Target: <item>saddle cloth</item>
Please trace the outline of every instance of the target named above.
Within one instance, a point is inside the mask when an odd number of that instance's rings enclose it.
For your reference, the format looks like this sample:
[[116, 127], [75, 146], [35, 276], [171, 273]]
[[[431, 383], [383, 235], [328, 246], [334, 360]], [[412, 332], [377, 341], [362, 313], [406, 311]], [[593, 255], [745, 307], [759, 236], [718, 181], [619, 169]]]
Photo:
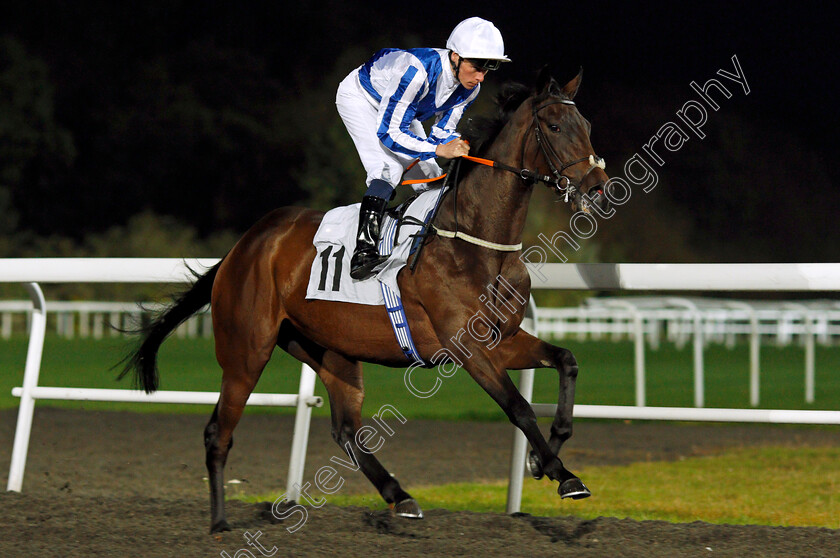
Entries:
[[396, 275], [405, 265], [415, 243], [415, 238], [410, 236], [419, 232], [421, 227], [417, 222], [426, 222], [430, 217], [439, 198], [443, 193], [443, 189], [433, 189], [424, 192], [412, 201], [405, 212], [402, 224], [388, 214], [384, 219], [379, 247], [380, 254], [389, 256], [385, 262], [375, 269], [375, 276], [358, 282], [350, 277], [350, 262], [356, 243], [360, 203], [336, 208], [326, 213], [313, 239], [317, 254], [311, 268], [306, 298], [371, 305], [385, 305], [399, 344], [407, 356], [414, 360], [420, 360], [413, 343], [402, 305]]

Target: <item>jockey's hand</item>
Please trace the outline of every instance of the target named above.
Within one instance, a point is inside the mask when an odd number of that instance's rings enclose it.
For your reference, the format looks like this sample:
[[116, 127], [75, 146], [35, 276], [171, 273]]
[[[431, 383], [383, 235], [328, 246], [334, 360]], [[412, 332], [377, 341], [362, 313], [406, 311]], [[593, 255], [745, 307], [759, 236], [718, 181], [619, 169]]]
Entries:
[[469, 143], [459, 138], [455, 138], [447, 143], [437, 145], [435, 152], [437, 156], [449, 159], [460, 157], [469, 154]]

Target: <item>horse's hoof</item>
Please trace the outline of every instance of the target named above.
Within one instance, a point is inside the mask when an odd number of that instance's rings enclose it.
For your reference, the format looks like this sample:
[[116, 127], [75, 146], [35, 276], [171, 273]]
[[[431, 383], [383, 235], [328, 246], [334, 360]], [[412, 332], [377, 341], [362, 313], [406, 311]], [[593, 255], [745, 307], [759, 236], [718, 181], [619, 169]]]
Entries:
[[544, 474], [538, 455], [535, 451], [531, 451], [529, 455], [528, 462], [529, 469], [531, 474], [534, 479], [538, 480], [542, 478]]
[[582, 482], [579, 478], [574, 477], [567, 480], [560, 484], [558, 490], [558, 494], [563, 498], [582, 499], [591, 496], [591, 492], [589, 490]]
[[423, 519], [423, 513], [416, 501], [411, 497], [396, 504], [393, 509], [395, 515], [402, 517], [416, 519]]
[[227, 520], [223, 519], [216, 522], [211, 525], [210, 533], [212, 534], [227, 531], [231, 531], [232, 527]]

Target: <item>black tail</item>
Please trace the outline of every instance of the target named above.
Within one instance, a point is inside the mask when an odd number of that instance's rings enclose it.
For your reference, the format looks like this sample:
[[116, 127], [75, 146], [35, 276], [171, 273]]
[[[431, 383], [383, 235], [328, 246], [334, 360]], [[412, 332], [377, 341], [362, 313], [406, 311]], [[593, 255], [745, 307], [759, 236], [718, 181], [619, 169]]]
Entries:
[[136, 388], [143, 389], [147, 394], [158, 390], [159, 380], [157, 361], [157, 353], [164, 340], [182, 323], [210, 302], [213, 283], [221, 261], [203, 275], [191, 270], [197, 279], [189, 289], [175, 296], [171, 305], [154, 318], [150, 325], [139, 332], [145, 335], [138, 349], [123, 358], [124, 367], [117, 379], [121, 379], [132, 371], [134, 372], [134, 383]]

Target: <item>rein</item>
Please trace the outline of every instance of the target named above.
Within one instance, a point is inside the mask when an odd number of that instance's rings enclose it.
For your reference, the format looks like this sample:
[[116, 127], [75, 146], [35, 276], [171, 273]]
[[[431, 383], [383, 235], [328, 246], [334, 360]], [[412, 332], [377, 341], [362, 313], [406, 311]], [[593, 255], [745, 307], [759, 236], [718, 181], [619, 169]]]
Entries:
[[[461, 157], [472, 162], [488, 166], [516, 174], [524, 180], [536, 183], [541, 182], [553, 187], [564, 194], [564, 201], [569, 202], [570, 198], [578, 201], [581, 195], [579, 186], [595, 168], [605, 169], [606, 165], [604, 159], [593, 154], [565, 163], [561, 159], [549, 142], [545, 140], [538, 114], [542, 109], [554, 104], [576, 105], [572, 100], [564, 99], [550, 102], [534, 108], [531, 128], [534, 128], [536, 141], [554, 177], [524, 168], [518, 168], [495, 161], [466, 155]], [[583, 162], [589, 162], [589, 167], [577, 183], [563, 173], [566, 169]], [[525, 144], [522, 148], [524, 160]]]
[[[534, 183], [541, 182], [556, 189], [564, 195], [564, 201], [568, 203], [572, 199], [577, 202], [583, 211], [588, 212], [588, 205], [583, 198], [579, 186], [595, 168], [605, 169], [605, 160], [593, 154], [565, 163], [562, 160], [550, 143], [546, 141], [538, 114], [543, 109], [554, 104], [576, 105], [572, 100], [562, 99], [549, 102], [533, 109], [533, 120], [529, 128], [533, 128], [536, 141], [551, 171], [552, 176], [525, 168], [519, 168], [488, 159], [466, 155], [459, 157], [469, 161], [516, 174], [525, 181]], [[501, 244], [484, 240], [457, 230], [457, 210], [455, 216], [456, 222], [455, 231], [440, 229], [433, 224], [439, 204], [439, 200], [429, 221], [429, 227], [433, 232], [419, 233], [413, 236], [424, 237], [436, 234], [446, 238], [459, 239], [472, 244], [497, 251], [514, 252], [522, 249], [522, 243], [514, 244]], [[574, 181], [563, 173], [567, 168], [588, 161], [589, 167], [578, 181]], [[452, 177], [445, 173], [439, 177], [430, 179], [404, 180], [401, 184], [413, 184], [429, 182], [446, 178], [444, 188]], [[420, 253], [425, 243], [421, 243], [419, 249], [410, 267], [412, 272], [419, 260]], [[453, 190], [455, 196], [457, 196], [457, 165]], [[523, 159], [527, 140], [522, 145], [522, 160]], [[457, 208], [457, 197], [455, 203]]]
[[[444, 183], [441, 188], [441, 192], [433, 209], [426, 222], [410, 218], [405, 218], [404, 222], [418, 225], [422, 228], [426, 228], [425, 232], [420, 232], [410, 235], [416, 239], [421, 239], [413, 260], [409, 267], [413, 273], [420, 259], [427, 237], [438, 235], [445, 238], [458, 239], [481, 247], [504, 252], [514, 252], [522, 249], [522, 243], [514, 244], [502, 244], [489, 241], [458, 231], [457, 210], [458, 176], [460, 168], [460, 158], [452, 161], [449, 166], [454, 171], [446, 173], [439, 177], [424, 181], [429, 182], [445, 178]], [[455, 224], [455, 231], [442, 229], [434, 225], [442, 199], [450, 181], [454, 182], [452, 189], [453, 196]], [[403, 180], [404, 184], [409, 182]]]

